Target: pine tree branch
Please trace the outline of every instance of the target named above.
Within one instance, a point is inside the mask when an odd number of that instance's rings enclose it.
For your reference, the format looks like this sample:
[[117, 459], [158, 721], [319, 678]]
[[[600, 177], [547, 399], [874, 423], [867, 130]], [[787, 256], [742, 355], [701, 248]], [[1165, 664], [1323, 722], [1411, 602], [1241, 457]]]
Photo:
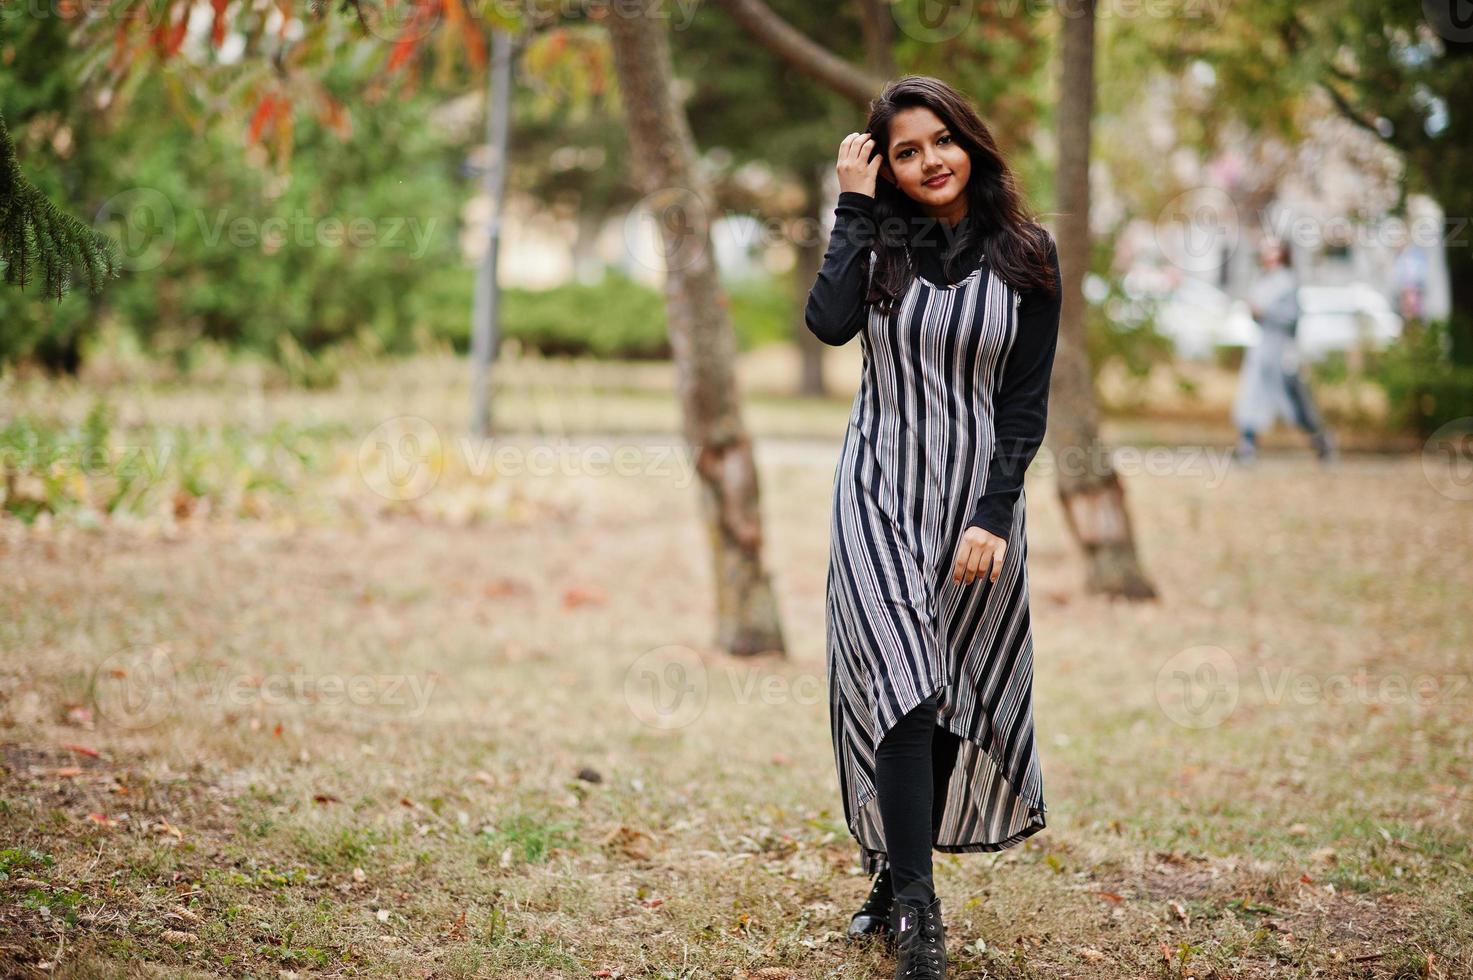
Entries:
[[117, 276], [116, 244], [111, 238], [58, 209], [44, 194], [27, 180], [21, 171], [14, 146], [3, 116], [0, 112], [0, 259], [5, 265], [5, 281], [23, 289], [32, 281], [34, 266], [40, 264], [44, 293], [60, 301], [71, 286], [73, 269], [79, 265], [85, 269], [91, 291], [99, 292], [107, 278]]

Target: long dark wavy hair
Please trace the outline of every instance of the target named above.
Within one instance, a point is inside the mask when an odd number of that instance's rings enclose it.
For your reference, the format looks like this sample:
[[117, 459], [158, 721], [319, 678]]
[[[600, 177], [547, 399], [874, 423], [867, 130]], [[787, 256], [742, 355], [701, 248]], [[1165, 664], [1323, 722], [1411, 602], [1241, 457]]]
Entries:
[[[1024, 201], [1024, 197], [991, 132], [966, 99], [952, 85], [931, 76], [910, 75], [891, 81], [871, 103], [865, 130], [872, 134], [880, 154], [889, 146], [891, 121], [900, 110], [922, 105], [937, 114], [969, 156], [972, 169], [965, 189], [969, 215], [962, 233], [954, 236], [942, 259], [948, 270], [959, 256], [985, 255], [993, 270], [1005, 282], [1020, 292], [1040, 288], [1053, 296], [1058, 288], [1048, 259], [1049, 236]], [[876, 182], [875, 270], [865, 301], [888, 313], [908, 289], [917, 271], [906, 243], [911, 235], [938, 222], [923, 213], [915, 201], [881, 175]]]

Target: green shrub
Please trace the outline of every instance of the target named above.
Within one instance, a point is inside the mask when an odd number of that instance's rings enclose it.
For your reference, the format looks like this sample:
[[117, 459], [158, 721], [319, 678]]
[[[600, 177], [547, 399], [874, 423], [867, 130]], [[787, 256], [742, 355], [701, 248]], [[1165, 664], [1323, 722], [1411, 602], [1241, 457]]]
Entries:
[[140, 516], [193, 508], [197, 501], [208, 501], [213, 511], [251, 518], [293, 498], [305, 474], [325, 472], [332, 459], [334, 443], [346, 434], [342, 425], [279, 423], [260, 433], [237, 425], [205, 430], [180, 426], [138, 428], [125, 433], [112, 431], [112, 410], [99, 398], [80, 425], [60, 425], [28, 415], [17, 416], [0, 428], [0, 509], [30, 524], [41, 514], [68, 515], [83, 525], [93, 525], [116, 512]]
[[[0, 363], [24, 358], [75, 371], [79, 354], [105, 321], [135, 333], [142, 348], [183, 368], [202, 339], [269, 357], [306, 384], [331, 383], [334, 368], [321, 354], [339, 346], [376, 353], [413, 352], [441, 330], [468, 317], [475, 272], [462, 261], [458, 241], [459, 214], [473, 183], [463, 174], [464, 140], [425, 123], [435, 96], [423, 94], [372, 101], [358, 98], [364, 69], [347, 56], [327, 67], [320, 85], [353, 104], [351, 132], [341, 137], [312, 113], [297, 114], [289, 169], [277, 170], [241, 144], [240, 120], [227, 113], [191, 124], [175, 110], [166, 72], [144, 73], [130, 91], [125, 125], [103, 125], [83, 92], [56, 94], [49, 102], [24, 80], [27, 72], [48, 78], [43, 57], [54, 17], [16, 23], [23, 34], [11, 50], [18, 62], [0, 74], [0, 93], [27, 172], [56, 205], [115, 234], [123, 245], [121, 275], [95, 296], [76, 289], [60, 302], [46, 300], [37, 289], [0, 289]], [[65, 153], [28, 134], [52, 129], [71, 134]]]
[[1473, 366], [1455, 364], [1450, 357], [1452, 340], [1448, 321], [1434, 321], [1422, 329], [1410, 331], [1398, 342], [1372, 359], [1368, 374], [1385, 392], [1389, 406], [1388, 421], [1390, 425], [1426, 436], [1448, 421], [1473, 416]]
[[[629, 359], [662, 359], [671, 357], [663, 293], [611, 267], [598, 283], [571, 283], [543, 290], [508, 288], [502, 290], [501, 337], [547, 355], [584, 356]], [[727, 287], [730, 320], [740, 351], [790, 337], [797, 315], [792, 294], [780, 277], [741, 281]], [[468, 351], [469, 315], [460, 318], [449, 338], [457, 351]]]

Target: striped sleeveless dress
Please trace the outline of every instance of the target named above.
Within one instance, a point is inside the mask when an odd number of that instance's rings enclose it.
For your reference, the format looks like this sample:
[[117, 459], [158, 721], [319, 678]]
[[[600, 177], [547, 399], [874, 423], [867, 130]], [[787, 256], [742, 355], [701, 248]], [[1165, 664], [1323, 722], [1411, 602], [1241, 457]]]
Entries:
[[1026, 495], [1018, 493], [1004, 563], [996, 583], [983, 576], [963, 585], [952, 580], [952, 565], [972, 507], [985, 488], [994, 439], [993, 396], [1018, 327], [1019, 293], [1000, 279], [984, 260], [966, 279], [947, 287], [917, 277], [892, 314], [871, 307], [860, 335], [863, 369], [835, 472], [826, 591], [826, 650], [832, 736], [846, 823], [860, 849], [862, 870], [871, 875], [889, 865], [875, 786], [875, 747], [900, 718], [940, 688], [938, 723], [962, 737], [935, 849], [954, 853], [1003, 850], [1044, 828], [1046, 812], [1032, 716], [1032, 640], [1026, 562]]

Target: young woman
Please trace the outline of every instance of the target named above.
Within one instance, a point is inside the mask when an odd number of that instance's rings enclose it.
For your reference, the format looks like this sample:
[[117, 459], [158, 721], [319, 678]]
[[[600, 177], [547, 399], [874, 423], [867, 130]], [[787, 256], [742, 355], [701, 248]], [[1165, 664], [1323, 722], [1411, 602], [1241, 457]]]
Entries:
[[1234, 456], [1242, 464], [1252, 464], [1257, 458], [1257, 435], [1270, 429], [1279, 418], [1287, 419], [1310, 436], [1320, 463], [1332, 462], [1335, 454], [1332, 438], [1324, 425], [1302, 373], [1295, 337], [1301, 310], [1298, 300], [1298, 281], [1291, 268], [1288, 251], [1282, 241], [1267, 237], [1260, 245], [1259, 261], [1262, 270], [1251, 286], [1248, 298], [1250, 310], [1261, 329], [1260, 342], [1246, 353], [1231, 414], [1240, 434]]
[[836, 162], [840, 188], [831, 240], [806, 304], [806, 326], [830, 346], [861, 336], [863, 370], [835, 474], [826, 609], [831, 728], [846, 820], [874, 885], [849, 927], [850, 936], [881, 935], [898, 953], [897, 978], [941, 978], [946, 970], [945, 931], [932, 879], [932, 852], [996, 851], [1044, 829], [1046, 813], [1031, 710], [1032, 643], [1026, 567], [1024, 473], [1043, 440], [1060, 305], [1057, 253], [1051, 235], [1026, 213], [1017, 184], [986, 125], [956, 89], [933, 77], [909, 76], [890, 83], [873, 103], [864, 131], [844, 138]]

